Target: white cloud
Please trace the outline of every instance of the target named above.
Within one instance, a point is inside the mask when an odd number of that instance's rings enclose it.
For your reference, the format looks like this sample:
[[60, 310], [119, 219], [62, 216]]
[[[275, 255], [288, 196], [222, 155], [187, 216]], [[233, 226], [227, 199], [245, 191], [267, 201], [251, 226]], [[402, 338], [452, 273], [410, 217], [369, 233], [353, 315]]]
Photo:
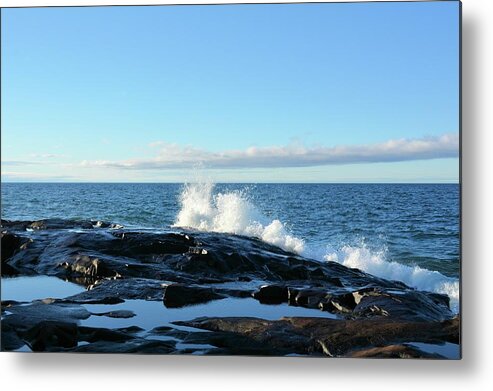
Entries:
[[258, 168], [302, 167], [365, 163], [391, 162], [458, 157], [459, 151], [459, 136], [456, 132], [434, 137], [427, 137], [419, 139], [401, 139], [389, 140], [383, 143], [364, 145], [350, 145], [330, 147], [321, 146], [307, 147], [302, 144], [292, 144], [285, 146], [257, 147], [250, 147], [244, 150], [231, 150], [219, 152], [213, 152], [191, 146], [182, 146], [175, 144], [160, 142], [151, 143], [151, 147], [157, 150], [156, 157], [145, 159], [135, 159], [118, 161], [102, 160], [81, 162], [79, 166], [88, 167], [103, 167], [121, 169], [143, 170], [152, 169], [181, 169], [193, 167], [199, 164], [205, 168], [216, 169]]
[[64, 158], [68, 157], [66, 155], [49, 153], [34, 153], [30, 155], [30, 157], [34, 158], [47, 159], [60, 158]]

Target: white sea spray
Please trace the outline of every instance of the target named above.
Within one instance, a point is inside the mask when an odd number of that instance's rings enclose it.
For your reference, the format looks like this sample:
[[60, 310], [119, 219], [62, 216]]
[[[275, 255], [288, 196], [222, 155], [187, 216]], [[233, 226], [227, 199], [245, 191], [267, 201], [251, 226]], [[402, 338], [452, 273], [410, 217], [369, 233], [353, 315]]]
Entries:
[[386, 249], [370, 250], [363, 241], [357, 246], [342, 246], [338, 248], [324, 247], [312, 245], [301, 238], [292, 235], [283, 223], [277, 219], [270, 219], [260, 212], [244, 191], [214, 192], [215, 184], [211, 181], [185, 184], [180, 196], [181, 207], [174, 226], [192, 228], [197, 230], [235, 234], [259, 238], [268, 243], [298, 254], [321, 261], [334, 261], [348, 267], [360, 269], [373, 275], [391, 280], [401, 281], [410, 286], [422, 290], [445, 294], [451, 298], [451, 309], [457, 313], [459, 309], [459, 281], [454, 278], [448, 277], [436, 271], [429, 270], [418, 266], [405, 265], [388, 259]]

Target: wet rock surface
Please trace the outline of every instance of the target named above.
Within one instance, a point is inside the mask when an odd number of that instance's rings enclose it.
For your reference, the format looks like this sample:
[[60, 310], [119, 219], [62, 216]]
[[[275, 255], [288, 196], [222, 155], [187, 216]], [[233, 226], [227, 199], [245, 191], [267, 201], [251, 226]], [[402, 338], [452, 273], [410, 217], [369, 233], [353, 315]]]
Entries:
[[[251, 340], [253, 344], [258, 344], [273, 351], [282, 351], [289, 350], [293, 353], [304, 355], [317, 354], [333, 357], [338, 357], [363, 355], [362, 351], [376, 347], [381, 348], [392, 345], [413, 341], [428, 343], [450, 342], [459, 343], [459, 318], [438, 322], [413, 322], [401, 320], [375, 319], [366, 319], [350, 320], [315, 318], [286, 318], [276, 321], [271, 321], [255, 318], [200, 318], [190, 321], [174, 322], [178, 325], [198, 328], [215, 332], [237, 335]], [[374, 356], [381, 354], [385, 356], [381, 351]], [[207, 333], [204, 338], [209, 338]], [[368, 357], [373, 353], [368, 352]]]
[[[415, 341], [430, 343], [459, 342], [459, 321], [450, 310], [447, 296], [414, 290], [400, 282], [385, 280], [334, 262], [323, 263], [296, 255], [256, 239], [232, 235], [188, 231], [176, 232], [126, 229], [119, 225], [98, 221], [72, 221], [52, 219], [37, 221], [2, 221], [1, 237], [2, 261], [2, 277], [29, 276], [53, 276], [85, 287], [86, 291], [68, 297], [21, 303], [14, 300], [2, 301], [2, 350], [15, 350], [25, 346], [36, 351], [232, 354], [269, 355], [306, 355], [362, 357], [408, 357], [441, 358], [435, 354], [426, 353], [405, 344]], [[198, 318], [161, 325], [160, 329], [146, 330], [137, 327], [117, 328], [87, 327], [83, 322], [90, 317], [131, 321], [135, 315], [132, 311], [111, 306], [124, 305], [127, 300], [162, 302], [164, 310], [185, 308], [228, 298], [247, 298], [254, 298], [262, 305], [280, 305], [313, 309], [320, 312], [320, 318], [286, 318], [275, 320], [245, 317]], [[105, 311], [93, 311], [86, 309], [91, 305], [106, 305]]]
[[181, 307], [194, 304], [207, 302], [223, 298], [226, 296], [217, 293], [213, 288], [179, 284], [164, 285], [163, 301], [164, 305], [170, 308]]

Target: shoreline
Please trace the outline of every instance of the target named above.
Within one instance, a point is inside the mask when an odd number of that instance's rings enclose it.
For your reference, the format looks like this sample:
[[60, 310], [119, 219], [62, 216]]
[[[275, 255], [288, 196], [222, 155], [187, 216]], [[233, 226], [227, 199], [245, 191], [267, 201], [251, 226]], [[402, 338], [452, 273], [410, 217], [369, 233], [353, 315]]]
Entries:
[[103, 222], [49, 219], [38, 221], [12, 222], [2, 220], [2, 278], [17, 278], [25, 276], [45, 276], [68, 281], [86, 290], [60, 298], [39, 297], [33, 301], [2, 300], [2, 351], [12, 351], [26, 346], [35, 351], [55, 351], [168, 354], [302, 355], [336, 357], [366, 357], [447, 358], [427, 345], [452, 348], [454, 358], [459, 358], [460, 315], [450, 312], [448, 296], [413, 289], [400, 282], [385, 280], [334, 262], [319, 263], [253, 238], [226, 234], [181, 230], [165, 233], [154, 233]]

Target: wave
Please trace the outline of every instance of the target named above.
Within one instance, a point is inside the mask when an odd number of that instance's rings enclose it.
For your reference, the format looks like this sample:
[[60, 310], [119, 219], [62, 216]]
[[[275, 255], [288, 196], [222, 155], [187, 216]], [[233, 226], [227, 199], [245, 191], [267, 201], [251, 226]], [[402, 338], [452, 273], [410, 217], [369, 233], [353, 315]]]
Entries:
[[288, 233], [284, 225], [278, 220], [269, 221], [255, 206], [248, 198], [244, 190], [213, 194], [214, 184], [210, 182], [186, 184], [180, 196], [181, 209], [174, 226], [183, 227], [188, 227], [203, 231], [223, 232], [260, 238], [264, 241], [295, 253], [300, 253], [304, 251], [305, 244], [303, 240]]
[[395, 280], [400, 281], [411, 287], [421, 290], [439, 293], [448, 295], [450, 299], [450, 307], [456, 314], [459, 310], [459, 280], [446, 276], [437, 271], [430, 270], [416, 266], [405, 265], [394, 261], [388, 261], [386, 249], [378, 251], [370, 251], [363, 243], [359, 246], [344, 246], [340, 249], [325, 255], [323, 260], [330, 261], [335, 261], [351, 268], [357, 268], [370, 274], [390, 280]]
[[321, 261], [334, 261], [348, 267], [360, 269], [371, 274], [385, 279], [402, 281], [409, 286], [422, 290], [445, 294], [451, 298], [451, 309], [457, 313], [459, 309], [459, 283], [457, 279], [445, 276], [437, 271], [433, 271], [416, 266], [410, 266], [387, 260], [387, 252], [386, 248], [376, 251], [371, 250], [362, 242], [357, 246], [343, 246], [339, 248], [323, 247], [311, 245], [301, 238], [292, 235], [283, 223], [277, 219], [272, 220], [263, 215], [249, 198], [247, 192], [239, 190], [222, 193], [214, 192], [215, 185], [212, 181], [206, 182], [190, 183], [185, 185], [180, 195], [180, 208], [174, 227], [186, 227], [202, 231], [220, 232], [255, 237], [286, 250], [303, 256]]

